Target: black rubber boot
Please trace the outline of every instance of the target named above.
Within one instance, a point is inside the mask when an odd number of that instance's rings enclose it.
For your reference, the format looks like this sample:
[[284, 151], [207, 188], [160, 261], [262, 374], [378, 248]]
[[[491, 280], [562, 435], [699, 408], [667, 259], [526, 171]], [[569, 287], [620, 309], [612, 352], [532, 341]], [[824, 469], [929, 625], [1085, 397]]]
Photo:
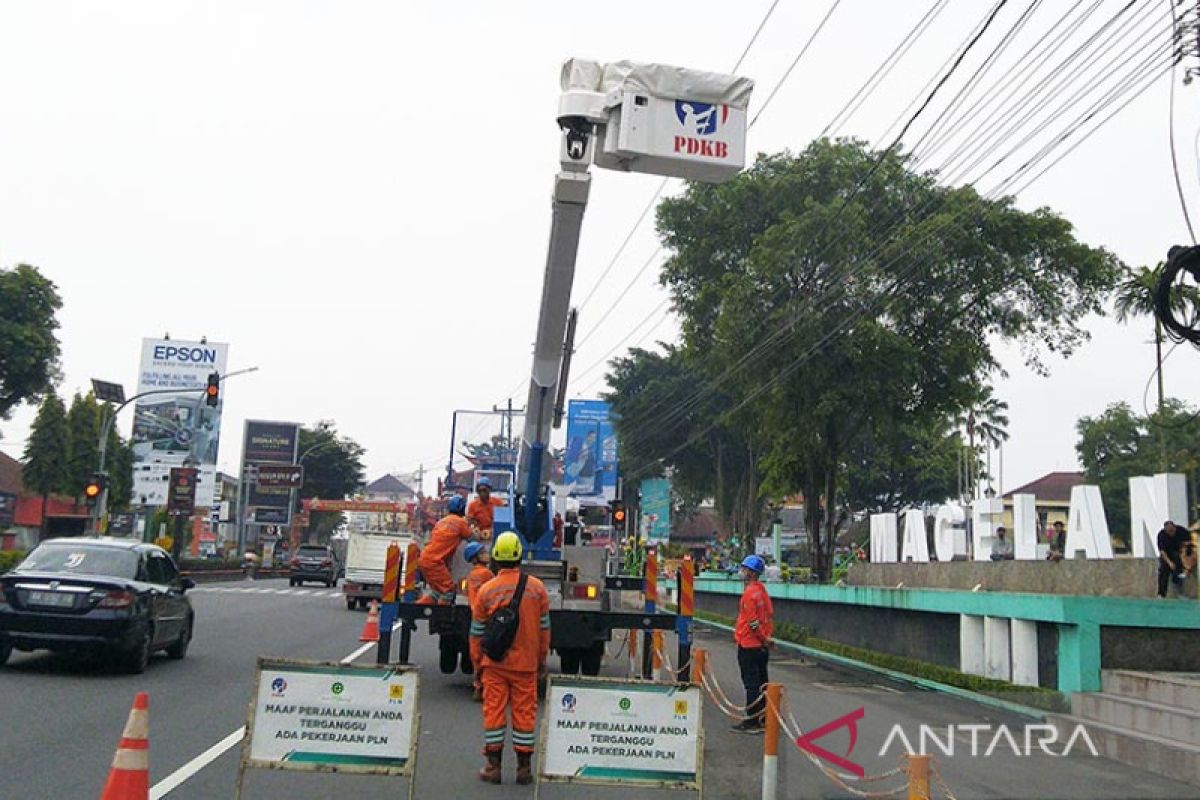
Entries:
[[527, 785], [532, 783], [533, 779], [531, 763], [532, 753], [524, 752], [517, 752], [517, 762], [516, 783], [520, 785]]
[[502, 751], [489, 751], [485, 753], [488, 762], [485, 765], [479, 772], [479, 777], [481, 781], [493, 784], [500, 784], [502, 781]]

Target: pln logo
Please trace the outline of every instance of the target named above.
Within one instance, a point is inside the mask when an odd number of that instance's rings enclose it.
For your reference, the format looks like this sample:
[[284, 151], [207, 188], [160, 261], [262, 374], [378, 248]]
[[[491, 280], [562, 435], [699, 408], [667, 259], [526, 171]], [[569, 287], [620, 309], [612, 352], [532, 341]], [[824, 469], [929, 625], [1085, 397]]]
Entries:
[[562, 710], [565, 713], [573, 714], [576, 709], [576, 705], [577, 701], [575, 695], [571, 693], [568, 693], [563, 695], [561, 702]]
[[729, 114], [729, 106], [683, 100], [675, 100], [675, 114], [680, 124], [688, 134], [700, 136], [711, 136], [717, 133], [719, 127], [727, 122]]
[[282, 697], [286, 691], [288, 684], [284, 678], [280, 676], [274, 679], [271, 684], [272, 697]]
[[674, 700], [674, 718], [678, 720], [686, 720], [688, 716], [689, 705], [687, 700]]
[[388, 702], [391, 704], [402, 704], [404, 696], [404, 684], [394, 683], [389, 685], [389, 698]]

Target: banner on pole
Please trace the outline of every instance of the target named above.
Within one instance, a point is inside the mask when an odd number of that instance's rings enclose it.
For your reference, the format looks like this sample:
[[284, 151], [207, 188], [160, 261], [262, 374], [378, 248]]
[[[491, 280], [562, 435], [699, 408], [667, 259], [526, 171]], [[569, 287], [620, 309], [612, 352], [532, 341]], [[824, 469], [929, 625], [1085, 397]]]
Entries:
[[612, 423], [610, 406], [607, 402], [596, 400], [570, 400], [568, 405], [567, 444], [564, 460], [563, 483], [566, 493], [577, 496], [602, 496], [607, 502], [615, 499], [618, 465], [618, 442]]
[[644, 479], [641, 484], [642, 533], [646, 536], [648, 543], [653, 544], [665, 543], [669, 541], [670, 529], [671, 492], [670, 480], [664, 478]]

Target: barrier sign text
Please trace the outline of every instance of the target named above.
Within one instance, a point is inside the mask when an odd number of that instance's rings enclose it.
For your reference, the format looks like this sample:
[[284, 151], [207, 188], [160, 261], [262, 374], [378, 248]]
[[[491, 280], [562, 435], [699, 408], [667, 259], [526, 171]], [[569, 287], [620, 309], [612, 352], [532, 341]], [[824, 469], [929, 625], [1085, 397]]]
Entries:
[[416, 747], [418, 676], [414, 670], [260, 659], [258, 685], [247, 737], [249, 742], [246, 766], [257, 767], [396, 775], [411, 774]]
[[698, 788], [701, 770], [702, 726], [702, 702], [699, 688], [669, 684], [553, 676], [548, 689], [539, 779], [550, 781], [572, 781], [592, 783], [653, 785], [662, 788]]

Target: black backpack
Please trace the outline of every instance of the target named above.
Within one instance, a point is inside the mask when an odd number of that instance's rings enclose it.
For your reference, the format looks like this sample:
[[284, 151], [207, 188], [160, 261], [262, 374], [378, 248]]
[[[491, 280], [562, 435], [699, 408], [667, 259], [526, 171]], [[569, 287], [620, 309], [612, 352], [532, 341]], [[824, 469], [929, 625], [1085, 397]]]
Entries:
[[528, 576], [522, 572], [519, 578], [516, 588], [509, 604], [497, 610], [486, 622], [482, 639], [484, 652], [493, 661], [498, 662], [502, 661], [513, 643], [519, 626], [519, 609]]

